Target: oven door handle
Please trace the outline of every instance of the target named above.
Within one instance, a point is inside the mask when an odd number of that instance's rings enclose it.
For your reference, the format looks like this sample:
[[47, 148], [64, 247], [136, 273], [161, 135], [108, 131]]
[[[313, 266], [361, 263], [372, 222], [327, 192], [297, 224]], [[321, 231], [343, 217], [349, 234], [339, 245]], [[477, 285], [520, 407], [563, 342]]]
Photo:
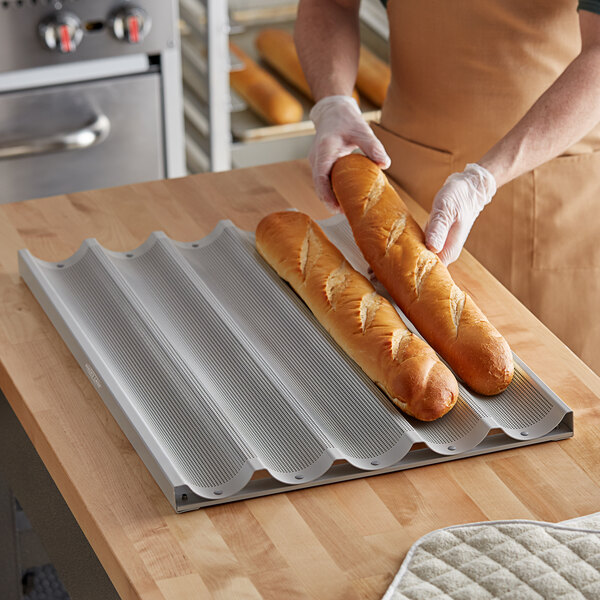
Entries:
[[0, 159], [15, 158], [68, 150], [80, 150], [94, 146], [105, 140], [110, 131], [110, 120], [103, 114], [99, 114], [81, 128], [73, 131], [63, 132], [37, 138], [8, 142], [0, 142]]

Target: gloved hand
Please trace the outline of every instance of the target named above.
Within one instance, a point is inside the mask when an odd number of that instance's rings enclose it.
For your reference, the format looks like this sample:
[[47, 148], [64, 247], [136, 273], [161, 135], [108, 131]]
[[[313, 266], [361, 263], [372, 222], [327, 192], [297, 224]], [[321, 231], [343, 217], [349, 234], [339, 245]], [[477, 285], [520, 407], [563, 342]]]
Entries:
[[438, 255], [444, 264], [448, 265], [456, 260], [460, 253], [475, 220], [483, 208], [490, 202], [496, 191], [496, 182], [494, 176], [485, 168], [475, 163], [469, 163], [464, 171], [450, 175], [436, 195], [425, 231], [425, 238], [427, 247]]
[[357, 148], [361, 149], [365, 154], [382, 168], [388, 168], [391, 162], [381, 143], [364, 120], [360, 110], [355, 100], [349, 96], [336, 95], [323, 98], [316, 103], [310, 113], [310, 118], [314, 122], [316, 133], [309, 155], [315, 189], [319, 197], [332, 212], [339, 212], [340, 208], [332, 190], [329, 176], [334, 163], [339, 158], [350, 153]]

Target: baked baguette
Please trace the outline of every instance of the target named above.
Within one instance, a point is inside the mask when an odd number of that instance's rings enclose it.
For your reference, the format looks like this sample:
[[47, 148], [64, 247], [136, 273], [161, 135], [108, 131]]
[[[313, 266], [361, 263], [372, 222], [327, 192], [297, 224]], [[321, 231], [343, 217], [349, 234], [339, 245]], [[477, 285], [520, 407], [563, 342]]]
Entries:
[[230, 83], [233, 89], [245, 100], [252, 110], [270, 124], [287, 124], [301, 121], [303, 116], [303, 108], [300, 102], [289, 93], [274, 77], [262, 68], [238, 47], [230, 42], [230, 50], [243, 62], [244, 68], [230, 73]]
[[509, 385], [513, 375], [512, 353], [506, 341], [489, 322], [471, 298], [455, 285], [447, 269], [436, 255], [425, 247], [423, 231], [409, 213], [407, 207], [390, 184], [381, 170], [370, 160], [362, 155], [353, 154], [341, 158], [334, 165], [331, 176], [333, 190], [350, 223], [357, 244], [379, 280], [422, 335], [469, 387], [480, 394], [491, 395], [501, 392]]
[[376, 106], [381, 107], [384, 102], [391, 79], [391, 71], [389, 65], [374, 54], [364, 46], [361, 46], [360, 51], [358, 68], [356, 85], [360, 93]]
[[[260, 31], [255, 40], [256, 47], [262, 59], [290, 84], [300, 91], [308, 98], [313, 100], [312, 92], [304, 74], [296, 49], [292, 34], [284, 30], [268, 28]], [[358, 103], [360, 97], [355, 88], [352, 94]]]
[[372, 379], [383, 389], [397, 406], [406, 413], [424, 421], [430, 421], [441, 417], [453, 407], [458, 397], [458, 385], [453, 375], [428, 345], [408, 330], [391, 304], [376, 292], [370, 282], [350, 266], [341, 253], [329, 240], [319, 226], [303, 213], [289, 211], [270, 214], [259, 223], [256, 233], [256, 246], [258, 251], [280, 276], [289, 283], [335, 340], [363, 370]]

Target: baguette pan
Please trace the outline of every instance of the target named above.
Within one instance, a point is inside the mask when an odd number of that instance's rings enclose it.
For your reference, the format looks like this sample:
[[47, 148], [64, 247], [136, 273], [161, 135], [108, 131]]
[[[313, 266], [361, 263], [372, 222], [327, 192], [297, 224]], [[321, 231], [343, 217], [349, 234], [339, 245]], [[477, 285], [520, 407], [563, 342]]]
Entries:
[[429, 421], [439, 418], [453, 407], [458, 397], [458, 386], [455, 378], [427, 344], [408, 330], [391, 304], [377, 293], [369, 281], [353, 269], [316, 223], [303, 213], [287, 211], [270, 214], [259, 223], [256, 233], [256, 244], [258, 251], [280, 276], [289, 283], [335, 340], [363, 370], [372, 379], [381, 387], [401, 410], [421, 420]]
[[299, 101], [295, 98], [271, 75], [258, 65], [238, 47], [230, 42], [230, 50], [244, 63], [244, 69], [230, 73], [230, 83], [233, 88], [248, 104], [252, 110], [270, 124], [287, 124], [301, 121], [303, 116], [303, 108]]
[[447, 269], [436, 255], [425, 248], [423, 231], [409, 213], [407, 207], [389, 183], [381, 170], [369, 159], [356, 153], [337, 160], [332, 171], [332, 188], [349, 221], [357, 244], [379, 280], [422, 335], [447, 362], [459, 377], [476, 392], [487, 395], [497, 394], [508, 386], [513, 376], [512, 353], [506, 341], [489, 322], [470, 297], [455, 285]]
[[[308, 99], [313, 100], [312, 92], [304, 74], [297, 52], [292, 34], [284, 30], [268, 28], [260, 31], [255, 40], [256, 47], [262, 59], [289, 83], [304, 94]], [[351, 94], [358, 103], [359, 101], [358, 93], [355, 88]]]
[[384, 102], [391, 79], [391, 71], [389, 65], [380, 59], [363, 45], [360, 49], [360, 51], [356, 85], [360, 93], [376, 106], [381, 107]]

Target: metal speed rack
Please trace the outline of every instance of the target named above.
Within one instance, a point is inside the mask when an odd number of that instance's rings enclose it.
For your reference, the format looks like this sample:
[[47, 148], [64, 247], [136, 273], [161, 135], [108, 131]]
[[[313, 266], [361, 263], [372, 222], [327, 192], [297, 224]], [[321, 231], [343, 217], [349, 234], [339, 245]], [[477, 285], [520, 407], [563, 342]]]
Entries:
[[[297, 0], [179, 0], [187, 164], [188, 172], [220, 171], [307, 157], [315, 130], [308, 116], [313, 103], [262, 62], [253, 42], [261, 28], [273, 27], [292, 32], [295, 24]], [[302, 105], [305, 114], [300, 122], [281, 125], [269, 125], [251, 111], [243, 99], [230, 89], [229, 73], [242, 67], [240, 61], [229, 52], [229, 41], [233, 41], [247, 54], [275, 77]], [[362, 0], [360, 11], [361, 41], [385, 61], [388, 53], [388, 29], [386, 12], [379, 0]], [[380, 110], [363, 98], [360, 103], [364, 118], [368, 121], [379, 121]]]

